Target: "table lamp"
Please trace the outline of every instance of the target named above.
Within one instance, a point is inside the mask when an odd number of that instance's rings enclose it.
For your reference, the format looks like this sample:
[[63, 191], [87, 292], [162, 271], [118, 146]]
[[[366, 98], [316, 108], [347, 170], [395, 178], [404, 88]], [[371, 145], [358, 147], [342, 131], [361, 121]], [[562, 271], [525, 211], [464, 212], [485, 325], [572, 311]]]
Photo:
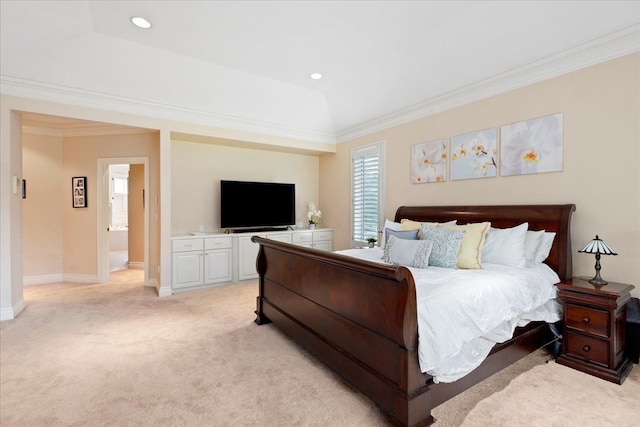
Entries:
[[597, 275], [588, 282], [597, 285], [605, 285], [609, 283], [602, 279], [600, 275], [600, 254], [609, 255], [616, 255], [618, 254], [609, 247], [596, 235], [595, 239], [591, 240], [584, 248], [578, 251], [582, 253], [591, 253], [595, 254], [596, 258], [596, 262], [595, 266], [596, 274]]

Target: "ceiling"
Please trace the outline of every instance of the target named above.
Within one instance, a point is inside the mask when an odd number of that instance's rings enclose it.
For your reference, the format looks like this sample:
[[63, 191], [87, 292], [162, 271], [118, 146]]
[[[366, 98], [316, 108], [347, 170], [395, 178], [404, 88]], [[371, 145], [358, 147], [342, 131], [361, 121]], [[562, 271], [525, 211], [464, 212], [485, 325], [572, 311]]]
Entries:
[[[3, 93], [53, 99], [123, 111], [333, 143], [518, 87], [631, 52], [640, 50], [640, 1], [57, 1], [37, 2], [1, 0], [0, 73]], [[135, 14], [149, 19], [153, 26], [148, 31], [134, 27], [128, 19]], [[321, 81], [308, 78], [311, 72], [323, 73]]]

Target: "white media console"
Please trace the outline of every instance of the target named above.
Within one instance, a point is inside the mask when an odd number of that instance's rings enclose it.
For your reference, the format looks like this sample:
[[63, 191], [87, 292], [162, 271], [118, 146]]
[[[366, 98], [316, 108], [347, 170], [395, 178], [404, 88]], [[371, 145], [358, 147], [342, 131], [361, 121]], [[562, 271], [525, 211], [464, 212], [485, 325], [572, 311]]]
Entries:
[[285, 242], [331, 251], [333, 247], [333, 231], [329, 229], [322, 229], [310, 230], [256, 232], [250, 233], [183, 235], [172, 236], [172, 291], [187, 290], [191, 288], [229, 283], [257, 278], [256, 261], [259, 246], [251, 241], [251, 237], [255, 235]]

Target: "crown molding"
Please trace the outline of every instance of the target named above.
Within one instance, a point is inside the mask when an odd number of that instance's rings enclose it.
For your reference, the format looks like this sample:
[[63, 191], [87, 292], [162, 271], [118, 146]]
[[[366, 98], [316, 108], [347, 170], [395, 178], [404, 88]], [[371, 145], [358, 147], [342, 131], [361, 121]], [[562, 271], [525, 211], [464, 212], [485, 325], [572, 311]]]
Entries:
[[439, 113], [542, 81], [635, 52], [640, 51], [640, 23], [612, 32], [586, 43], [580, 44], [548, 56], [540, 58], [511, 70], [444, 94], [415, 105], [361, 124], [352, 128], [337, 132], [336, 139], [338, 144]]
[[150, 129], [136, 128], [117, 125], [105, 124], [71, 125], [55, 125], [47, 123], [23, 122], [22, 133], [40, 135], [55, 137], [79, 137], [88, 136], [111, 135], [136, 134], [155, 132], [157, 130]]
[[1, 74], [0, 79], [0, 94], [28, 98], [96, 109], [160, 119], [240, 131], [319, 143], [335, 145], [335, 137], [334, 133], [314, 131], [254, 120], [247, 119], [187, 108], [181, 106], [148, 101], [44, 82]]
[[[522, 65], [516, 68], [430, 99], [426, 101], [336, 133], [313, 131], [192, 109], [174, 105], [153, 102], [5, 75], [0, 75], [0, 93], [8, 95], [30, 98], [147, 117], [268, 135], [333, 145], [351, 140], [500, 94], [635, 52], [640, 51], [640, 23], [631, 26]], [[59, 131], [54, 127], [47, 129], [30, 126], [27, 131], [57, 136], [79, 136], [112, 133], [122, 133], [123, 129], [116, 130], [107, 126], [72, 127]]]

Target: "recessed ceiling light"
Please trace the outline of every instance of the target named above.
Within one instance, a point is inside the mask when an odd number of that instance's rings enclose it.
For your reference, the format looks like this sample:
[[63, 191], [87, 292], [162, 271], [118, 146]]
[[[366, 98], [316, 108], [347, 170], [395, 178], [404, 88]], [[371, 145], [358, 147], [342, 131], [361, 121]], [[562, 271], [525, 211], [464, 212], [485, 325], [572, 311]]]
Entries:
[[311, 73], [310, 76], [311, 79], [318, 80], [322, 78], [323, 77], [322, 74], [318, 73]]
[[130, 18], [130, 19], [133, 24], [140, 28], [147, 29], [151, 27], [152, 26], [150, 22], [146, 19], [142, 17], [134, 16]]

